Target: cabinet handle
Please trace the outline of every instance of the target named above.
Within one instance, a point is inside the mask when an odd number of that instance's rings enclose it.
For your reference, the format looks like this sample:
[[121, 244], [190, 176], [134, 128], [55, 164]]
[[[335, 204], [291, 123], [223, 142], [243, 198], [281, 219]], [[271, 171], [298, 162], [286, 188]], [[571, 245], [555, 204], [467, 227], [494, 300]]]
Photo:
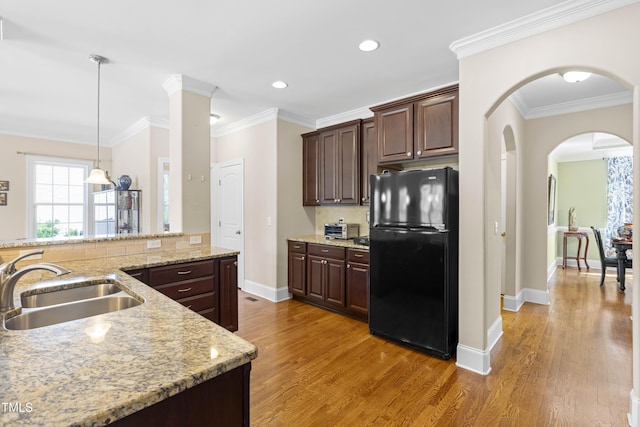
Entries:
[[191, 270], [186, 270], [188, 271], [178, 271], [177, 274], [180, 275], [186, 275], [191, 274]]
[[192, 289], [190, 286], [189, 288], [179, 289], [176, 291], [181, 292], [188, 292], [192, 290]]
[[347, 264], [347, 269], [350, 269], [351, 267], [351, 265], [349, 264]]
[[361, 201], [364, 202], [366, 201], [366, 198], [364, 197], [362, 197]]
[[302, 247], [299, 245], [294, 245], [295, 250], [296, 249], [300, 249]]
[[319, 203], [320, 202], [319, 199], [316, 199], [316, 203]]
[[422, 151], [417, 151], [416, 155], [417, 154], [419, 157], [422, 153]]
[[305, 260], [305, 256], [302, 256], [301, 259], [302, 260], [304, 261]]
[[329, 251], [328, 249], [321, 249], [321, 252], [326, 253], [330, 252]]
[[359, 254], [355, 253], [354, 256], [358, 258], [362, 258], [363, 256], [363, 254]]
[[234, 261], [234, 266], [236, 266], [237, 268], [238, 262], [236, 261]]
[[411, 157], [412, 156], [412, 152], [407, 152], [407, 157]]

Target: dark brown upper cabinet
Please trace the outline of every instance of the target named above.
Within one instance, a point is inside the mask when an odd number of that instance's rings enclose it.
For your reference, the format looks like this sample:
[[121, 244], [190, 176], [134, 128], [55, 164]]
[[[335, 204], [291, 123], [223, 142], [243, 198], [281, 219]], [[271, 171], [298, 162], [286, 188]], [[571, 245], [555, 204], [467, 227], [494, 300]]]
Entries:
[[456, 85], [432, 92], [392, 102], [372, 108], [374, 115], [374, 125], [377, 130], [378, 146], [378, 164], [391, 164], [428, 159], [437, 156], [453, 155], [458, 153], [458, 86]]
[[333, 127], [323, 129], [320, 133], [320, 148], [321, 204], [327, 205], [334, 204], [359, 204], [360, 196], [360, 119]]
[[303, 141], [303, 206], [319, 206], [321, 194], [320, 186], [321, 182], [320, 173], [321, 168], [320, 161], [320, 136], [318, 132], [313, 132], [302, 135]]
[[370, 200], [370, 174], [377, 174], [377, 165], [378, 161], [377, 148], [377, 135], [374, 123], [373, 118], [363, 120], [361, 128], [362, 133], [361, 156], [361, 203], [364, 205], [368, 205]]

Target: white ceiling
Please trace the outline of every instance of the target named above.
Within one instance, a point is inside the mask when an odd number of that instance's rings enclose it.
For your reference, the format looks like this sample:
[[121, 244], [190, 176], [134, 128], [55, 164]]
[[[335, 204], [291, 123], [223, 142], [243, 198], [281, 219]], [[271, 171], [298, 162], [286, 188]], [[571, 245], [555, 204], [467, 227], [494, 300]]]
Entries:
[[[101, 141], [106, 144], [143, 117], [168, 121], [168, 97], [161, 84], [173, 74], [181, 74], [218, 87], [213, 100], [213, 111], [223, 117], [214, 130], [275, 107], [311, 122], [458, 81], [458, 60], [448, 46], [453, 42], [541, 10], [569, 3], [585, 3], [585, 0], [536, 0], [518, 3], [511, 0], [459, 1], [407, 0], [396, 2], [369, 0], [302, 2], [294, 0], [264, 1], [185, 0], [181, 1], [151, 0], [97, 2], [82, 0], [0, 0], [4, 39], [0, 41], [0, 132], [95, 144], [97, 65], [87, 59], [89, 54], [105, 55], [112, 63], [102, 66]], [[517, 97], [526, 110], [543, 110], [550, 104], [567, 104], [583, 98], [608, 97], [621, 91], [621, 87], [603, 79], [601, 87], [564, 93], [555, 85], [524, 88]], [[366, 54], [357, 49], [359, 42], [368, 38], [379, 40], [381, 48]], [[270, 86], [275, 79], [289, 82], [289, 88], [279, 91]]]

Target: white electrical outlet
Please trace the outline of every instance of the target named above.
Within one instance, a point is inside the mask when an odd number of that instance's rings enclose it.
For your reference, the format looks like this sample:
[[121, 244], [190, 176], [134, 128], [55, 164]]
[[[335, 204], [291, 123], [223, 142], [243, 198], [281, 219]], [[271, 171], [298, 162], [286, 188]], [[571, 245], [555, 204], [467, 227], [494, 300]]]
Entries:
[[339, 221], [339, 225], [340, 224], [344, 223], [344, 218], [342, 217], [340, 217], [338, 223]]
[[156, 248], [160, 248], [161, 246], [161, 241], [160, 239], [156, 239], [154, 240], [147, 240], [147, 248], [149, 249]]
[[198, 235], [196, 236], [190, 236], [190, 244], [201, 244], [202, 242], [202, 236]]
[[272, 218], [273, 217], [269, 216], [267, 218], [267, 224], [268, 226], [272, 226]]

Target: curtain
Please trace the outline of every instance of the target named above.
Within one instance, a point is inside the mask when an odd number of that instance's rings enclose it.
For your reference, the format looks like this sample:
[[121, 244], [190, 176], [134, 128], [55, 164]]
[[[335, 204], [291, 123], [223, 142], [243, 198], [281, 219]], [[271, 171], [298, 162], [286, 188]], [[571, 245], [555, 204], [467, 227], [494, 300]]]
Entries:
[[620, 157], [608, 158], [608, 204], [607, 225], [604, 238], [606, 256], [612, 256], [615, 252], [608, 243], [612, 237], [618, 237], [618, 228], [625, 223], [631, 223], [633, 219], [633, 157], [628, 156], [626, 157]]

